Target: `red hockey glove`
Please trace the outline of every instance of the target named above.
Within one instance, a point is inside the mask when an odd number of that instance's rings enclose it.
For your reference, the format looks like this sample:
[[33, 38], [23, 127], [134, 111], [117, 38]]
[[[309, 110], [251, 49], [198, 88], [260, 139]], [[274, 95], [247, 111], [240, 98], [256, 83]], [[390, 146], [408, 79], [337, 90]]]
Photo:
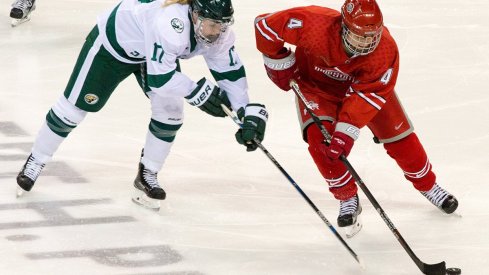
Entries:
[[326, 153], [329, 159], [332, 161], [338, 160], [343, 153], [345, 157], [348, 156], [353, 146], [354, 142], [358, 137], [359, 133], [359, 129], [357, 127], [347, 123], [338, 122], [336, 126], [335, 131], [332, 136], [330, 145], [328, 147]]
[[272, 57], [263, 55], [265, 68], [268, 76], [281, 90], [287, 91], [291, 89], [289, 85], [289, 81], [297, 76], [298, 70], [296, 63], [295, 54], [291, 50], [286, 48], [282, 48], [277, 55]]
[[331, 142], [326, 152], [327, 156], [333, 161], [339, 159], [339, 157], [343, 154], [347, 157], [353, 147], [354, 141], [352, 138], [345, 134], [341, 132], [334, 132], [332, 137]]

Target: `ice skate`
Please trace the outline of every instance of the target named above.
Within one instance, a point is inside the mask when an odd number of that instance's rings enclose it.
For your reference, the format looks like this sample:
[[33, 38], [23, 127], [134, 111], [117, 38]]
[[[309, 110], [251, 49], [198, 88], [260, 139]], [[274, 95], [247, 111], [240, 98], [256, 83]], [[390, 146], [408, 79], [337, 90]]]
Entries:
[[17, 181], [18, 187], [16, 196], [18, 197], [22, 196], [24, 192], [29, 192], [32, 188], [41, 172], [45, 164], [38, 161], [31, 154], [22, 168], [17, 177]]
[[166, 198], [166, 194], [164, 190], [160, 187], [157, 178], [157, 173], [146, 169], [142, 163], [139, 163], [138, 175], [134, 181], [135, 193], [132, 199], [135, 203], [156, 211], [160, 210], [160, 200], [164, 200]]
[[358, 195], [356, 195], [351, 198], [347, 200], [340, 201], [340, 211], [339, 215], [337, 219], [338, 226], [345, 228], [346, 237], [350, 238], [357, 234], [362, 228], [362, 225], [359, 214], [363, 211], [359, 202]]
[[11, 19], [12, 17], [11, 26], [15, 27], [21, 24], [30, 20], [30, 14], [34, 11], [36, 7], [35, 4], [35, 0], [17, 0], [12, 4], [12, 8], [10, 14]]
[[441, 210], [445, 213], [450, 214], [456, 210], [458, 206], [458, 200], [451, 194], [445, 190], [435, 183], [431, 190], [425, 192], [421, 191], [421, 194], [427, 198], [430, 202]]

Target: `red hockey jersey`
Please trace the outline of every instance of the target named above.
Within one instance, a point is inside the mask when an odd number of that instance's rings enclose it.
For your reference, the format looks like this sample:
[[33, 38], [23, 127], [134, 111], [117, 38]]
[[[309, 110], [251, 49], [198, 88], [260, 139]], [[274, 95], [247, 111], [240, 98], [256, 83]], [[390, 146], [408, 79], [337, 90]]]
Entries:
[[273, 58], [286, 43], [296, 46], [295, 52], [300, 76], [298, 80], [299, 85], [309, 92], [320, 93], [332, 100], [342, 104], [336, 119], [354, 125], [360, 128], [366, 125], [377, 113], [393, 94], [399, 67], [399, 56], [397, 46], [389, 31], [384, 27], [381, 40], [375, 51], [365, 56], [349, 57], [344, 50], [341, 36], [342, 26], [340, 13], [332, 9], [316, 6], [294, 8], [270, 14], [259, 15], [255, 21], [255, 31], [258, 50], [264, 54]]

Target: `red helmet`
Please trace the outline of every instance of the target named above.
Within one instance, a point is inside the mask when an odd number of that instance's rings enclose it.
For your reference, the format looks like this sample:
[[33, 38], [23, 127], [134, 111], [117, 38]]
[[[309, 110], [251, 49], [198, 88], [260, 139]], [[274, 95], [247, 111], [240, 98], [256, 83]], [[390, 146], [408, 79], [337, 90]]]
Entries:
[[365, 55], [374, 51], [380, 41], [383, 25], [383, 18], [380, 9], [375, 0], [346, 0], [341, 9], [343, 28], [342, 36], [344, 44], [348, 51], [355, 55]]

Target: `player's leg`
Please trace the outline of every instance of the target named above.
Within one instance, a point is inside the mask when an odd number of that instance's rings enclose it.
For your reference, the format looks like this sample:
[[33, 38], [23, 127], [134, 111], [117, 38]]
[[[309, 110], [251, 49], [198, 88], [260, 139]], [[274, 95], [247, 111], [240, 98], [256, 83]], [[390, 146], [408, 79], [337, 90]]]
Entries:
[[132, 73], [137, 66], [124, 64], [114, 59], [110, 55], [101, 45], [101, 41], [98, 37], [98, 31], [95, 27], [88, 37], [80, 53], [76, 64], [64, 93], [46, 115], [46, 120], [36, 137], [32, 151], [25, 164], [19, 173], [17, 178], [17, 182], [20, 188], [24, 191], [30, 191], [45, 164], [49, 161], [57, 150], [59, 146], [74, 128], [81, 122], [88, 112], [96, 112], [104, 106], [113, 91], [120, 81]]
[[46, 116], [46, 120], [37, 134], [31, 153], [18, 175], [17, 180], [18, 185], [21, 189], [18, 190], [18, 195], [21, 195], [23, 191], [30, 191], [45, 165], [52, 157], [62, 142], [75, 127], [83, 120], [86, 115], [86, 111], [81, 110], [72, 104], [62, 95], [55, 104], [49, 111]]
[[29, 21], [31, 12], [35, 10], [36, 6], [35, 1], [37, 0], [16, 0], [12, 5], [10, 16], [12, 18], [11, 25], [13, 27], [17, 26], [22, 23]]
[[183, 122], [183, 99], [176, 97], [163, 97], [151, 92], [147, 93], [151, 101], [152, 116], [150, 121], [143, 151], [138, 168], [138, 173], [134, 181], [134, 185], [136, 192], [133, 197], [133, 201], [154, 210], [158, 210], [160, 206], [159, 200], [164, 200], [166, 197], [166, 193], [161, 186], [157, 176], [169, 154], [177, 133]]
[[[303, 138], [309, 145], [308, 149], [318, 169], [328, 184], [330, 192], [340, 201], [340, 208], [339, 215], [337, 220], [338, 226], [346, 228], [347, 237], [351, 237], [358, 233], [362, 227], [359, 216], [362, 210], [357, 193], [357, 187], [352, 176], [343, 163], [339, 161], [332, 162], [327, 161], [325, 140], [323, 135], [320, 131], [319, 127], [313, 123], [311, 118], [304, 110], [302, 102], [297, 101], [299, 117], [303, 131]], [[314, 111], [323, 122], [323, 124], [329, 133], [332, 133], [334, 129], [333, 123], [337, 109], [337, 103], [332, 102], [319, 96], [305, 92], [303, 92], [307, 99], [318, 107]]]
[[412, 124], [403, 109], [396, 95], [394, 95], [371, 122], [368, 126], [372, 131], [378, 142], [383, 143], [385, 149], [390, 157], [394, 159], [403, 172], [406, 179], [410, 181], [417, 190], [421, 192], [432, 203], [446, 213], [453, 213], [459, 204], [455, 197], [436, 183], [436, 175], [432, 170], [432, 166], [422, 145], [414, 131]]

